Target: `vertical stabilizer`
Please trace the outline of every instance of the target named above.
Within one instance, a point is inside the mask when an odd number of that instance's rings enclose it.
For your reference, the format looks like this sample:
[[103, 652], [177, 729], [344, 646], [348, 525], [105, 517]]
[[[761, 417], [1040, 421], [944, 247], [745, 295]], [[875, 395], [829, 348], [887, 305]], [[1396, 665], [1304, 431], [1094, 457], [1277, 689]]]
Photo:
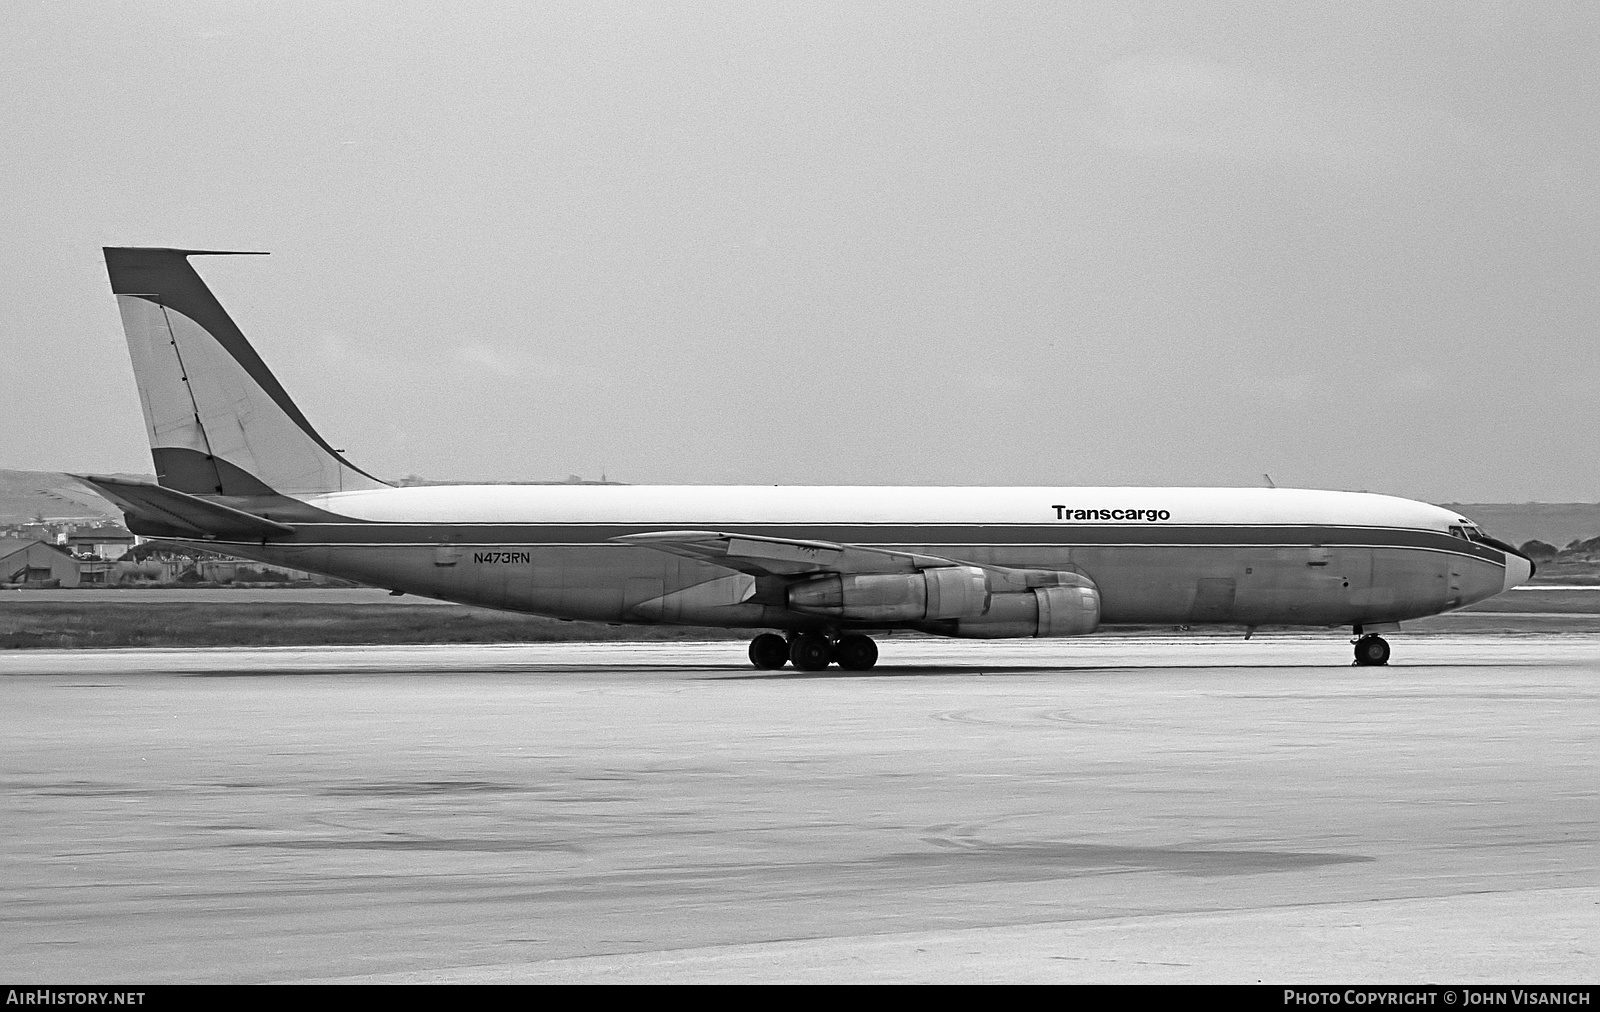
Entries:
[[309, 494], [386, 487], [385, 483], [350, 464], [314, 430], [189, 263], [188, 256], [224, 252], [157, 248], [104, 248], [113, 293], [117, 297], [138, 386], [157, 476], [162, 486], [192, 495]]

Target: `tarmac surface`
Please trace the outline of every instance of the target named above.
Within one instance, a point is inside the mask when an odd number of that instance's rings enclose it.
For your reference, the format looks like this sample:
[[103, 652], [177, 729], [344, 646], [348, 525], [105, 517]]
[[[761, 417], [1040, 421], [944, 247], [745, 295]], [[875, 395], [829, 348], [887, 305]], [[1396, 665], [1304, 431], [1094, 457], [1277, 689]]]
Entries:
[[983, 643], [888, 639], [873, 674], [756, 674], [737, 643], [626, 643], [475, 647], [49, 651], [0, 653], [0, 969], [29, 982], [473, 981], [700, 981], [1595, 982], [1600, 963], [1600, 634], [1394, 637], [1391, 667], [1355, 669], [1339, 636], [1165, 637]]

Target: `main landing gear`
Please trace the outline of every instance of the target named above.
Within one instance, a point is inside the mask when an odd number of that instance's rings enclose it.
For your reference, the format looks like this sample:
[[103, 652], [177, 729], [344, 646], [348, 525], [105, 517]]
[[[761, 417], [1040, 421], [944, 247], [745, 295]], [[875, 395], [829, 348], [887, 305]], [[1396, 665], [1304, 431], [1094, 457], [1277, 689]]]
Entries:
[[765, 633], [754, 638], [749, 645], [749, 657], [755, 667], [764, 670], [778, 670], [788, 662], [801, 671], [821, 671], [833, 663], [846, 670], [863, 671], [871, 669], [878, 660], [878, 645], [868, 636], [857, 634], [849, 634], [833, 639], [819, 633], [798, 633], [786, 640], [777, 634]]
[[1359, 636], [1354, 642], [1354, 664], [1358, 666], [1377, 666], [1386, 665], [1390, 656], [1390, 645], [1380, 636], [1369, 634]]

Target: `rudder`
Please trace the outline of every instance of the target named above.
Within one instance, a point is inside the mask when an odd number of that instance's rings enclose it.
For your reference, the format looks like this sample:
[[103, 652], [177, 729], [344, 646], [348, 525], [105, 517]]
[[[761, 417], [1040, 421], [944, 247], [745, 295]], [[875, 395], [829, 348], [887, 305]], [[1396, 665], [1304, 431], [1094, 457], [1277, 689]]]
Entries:
[[112, 289], [117, 298], [136, 378], [159, 484], [190, 495], [250, 496], [277, 493], [293, 495], [388, 487], [386, 483], [351, 465], [314, 430], [190, 264], [188, 256], [229, 254], [224, 251], [107, 247], [104, 251]]

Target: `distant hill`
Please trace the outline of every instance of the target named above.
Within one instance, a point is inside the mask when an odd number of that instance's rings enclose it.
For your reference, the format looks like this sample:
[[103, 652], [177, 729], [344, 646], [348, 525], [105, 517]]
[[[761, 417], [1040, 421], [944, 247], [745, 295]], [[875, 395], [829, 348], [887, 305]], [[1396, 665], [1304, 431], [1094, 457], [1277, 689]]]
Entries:
[[[63, 473], [0, 469], [0, 524], [23, 523], [41, 515], [48, 520], [92, 519], [122, 522], [122, 514], [116, 507], [83, 484]], [[118, 475], [124, 477], [152, 481], [155, 477], [148, 475]]]

